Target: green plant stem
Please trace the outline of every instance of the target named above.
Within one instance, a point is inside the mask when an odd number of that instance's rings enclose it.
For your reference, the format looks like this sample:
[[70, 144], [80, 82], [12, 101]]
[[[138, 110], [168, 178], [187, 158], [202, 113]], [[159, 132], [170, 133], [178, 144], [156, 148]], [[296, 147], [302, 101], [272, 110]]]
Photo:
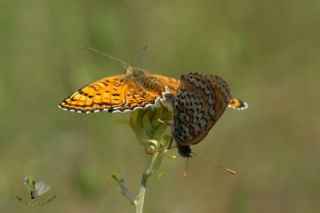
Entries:
[[148, 181], [151, 176], [155, 173], [160, 166], [162, 160], [165, 155], [163, 148], [168, 146], [171, 136], [171, 131], [170, 126], [162, 122], [159, 122], [159, 119], [163, 121], [168, 121], [172, 120], [173, 113], [161, 105], [157, 107], [148, 107], [150, 108], [136, 110], [130, 113], [130, 120], [129, 122], [131, 127], [135, 133], [140, 143], [140, 144], [144, 146], [147, 157], [147, 162], [141, 179], [139, 193], [134, 200], [134, 203], [136, 207], [136, 213], [143, 213], [144, 202], [146, 194]]
[[160, 157], [160, 152], [153, 153], [155, 154], [150, 155], [144, 172], [142, 176], [140, 185], [139, 194], [137, 195], [135, 204], [136, 206], [136, 213], [142, 213], [143, 211], [145, 195], [146, 193], [148, 180], [149, 178], [153, 173], [155, 169], [154, 167], [155, 167], [156, 162], [160, 160], [159, 155]]
[[141, 213], [143, 212], [144, 202], [146, 190], [147, 182], [148, 180], [148, 176], [144, 175], [143, 174], [141, 183], [139, 193], [137, 196], [136, 202], [135, 203], [136, 209], [136, 213]]

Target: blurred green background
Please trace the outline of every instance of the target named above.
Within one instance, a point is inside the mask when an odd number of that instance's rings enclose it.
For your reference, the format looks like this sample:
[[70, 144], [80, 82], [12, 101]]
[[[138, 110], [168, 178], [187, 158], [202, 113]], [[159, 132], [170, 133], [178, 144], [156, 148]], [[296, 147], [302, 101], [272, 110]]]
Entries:
[[[136, 65], [160, 74], [177, 77], [184, 73], [197, 72], [221, 75], [230, 85], [234, 96], [249, 102], [249, 110], [242, 112], [228, 110], [202, 143], [193, 147], [193, 151], [237, 170], [240, 174], [232, 176], [195, 158], [190, 161], [188, 178], [182, 176], [185, 160], [179, 157], [175, 160], [164, 160], [160, 170], [166, 174], [160, 178], [154, 177], [150, 183], [146, 199], [145, 212], [220, 212], [245, 213], [266, 212], [281, 213], [320, 212], [320, 182], [319, 92], [320, 76], [320, 2], [316, 0], [302, 1], [295, 0], [231, 1], [215, 0], [157, 1], [137, 0], [90, 1], [78, 0], [27, 0], [15, 1], [1, 0], [0, 5], [0, 141], [0, 212], [134, 212], [134, 207], [119, 193], [117, 185], [109, 178], [113, 172], [123, 177], [131, 191], [137, 192], [145, 161], [144, 150], [127, 124], [117, 124], [118, 119], [128, 119], [128, 115], [101, 113], [86, 115], [62, 111], [57, 106], [61, 100], [82, 86], [103, 77], [123, 73], [123, 68], [119, 63], [78, 48], [83, 45], [89, 45], [132, 63], [138, 52], [146, 45], [150, 46]], [[31, 208], [16, 200], [15, 195], [26, 194], [22, 179], [29, 174], [49, 183], [54, 188], [46, 197], [56, 193], [57, 198], [45, 207]]]

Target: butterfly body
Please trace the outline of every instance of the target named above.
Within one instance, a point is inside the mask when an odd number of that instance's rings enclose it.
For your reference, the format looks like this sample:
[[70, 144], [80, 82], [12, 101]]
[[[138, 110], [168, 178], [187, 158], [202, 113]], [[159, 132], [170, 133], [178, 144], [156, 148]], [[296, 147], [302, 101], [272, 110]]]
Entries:
[[137, 67], [127, 66], [126, 69], [126, 74], [108, 77], [102, 79], [83, 87], [70, 96], [63, 100], [59, 105], [61, 109], [82, 113], [87, 113], [103, 111], [114, 112], [119, 112], [131, 111], [137, 108], [143, 108], [154, 104], [162, 95], [163, 91], [168, 91], [175, 93], [179, 81], [173, 78], [149, 73], [142, 69]]

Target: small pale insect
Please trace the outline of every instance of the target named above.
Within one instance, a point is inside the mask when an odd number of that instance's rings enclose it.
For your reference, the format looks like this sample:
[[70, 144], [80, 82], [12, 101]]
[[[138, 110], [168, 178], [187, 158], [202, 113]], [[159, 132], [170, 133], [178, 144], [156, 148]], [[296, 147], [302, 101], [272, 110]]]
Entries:
[[247, 108], [248, 106], [245, 102], [231, 97], [229, 86], [223, 79], [217, 76], [194, 73], [181, 75], [179, 88], [176, 95], [169, 93], [165, 94], [166, 99], [172, 104], [174, 115], [174, 122], [172, 128], [172, 135], [176, 142], [180, 155], [184, 157], [191, 157], [192, 152], [190, 146], [198, 143], [205, 138], [209, 131], [222, 115], [228, 106], [232, 108], [242, 110]]
[[104, 78], [81, 88], [77, 91], [62, 101], [59, 105], [60, 109], [81, 113], [88, 113], [104, 111], [111, 112], [121, 112], [132, 111], [138, 108], [144, 108], [155, 104], [162, 96], [163, 92], [168, 91], [175, 94], [179, 83], [179, 81], [174, 78], [149, 73], [143, 69], [135, 67], [129, 66], [125, 64], [126, 73], [124, 74]]
[[39, 180], [41, 181], [37, 181], [33, 178], [28, 176], [24, 178], [24, 185], [27, 185], [29, 190], [30, 190], [30, 197], [31, 199], [35, 199], [35, 198], [40, 196], [49, 191], [51, 188], [46, 182]]
[[48, 192], [51, 188], [46, 182], [39, 180], [41, 181], [37, 181], [32, 177], [28, 176], [24, 178], [24, 182], [22, 183], [27, 186], [29, 191], [30, 191], [30, 197], [31, 201], [27, 201], [23, 199], [19, 196], [18, 195], [16, 196], [18, 200], [22, 201], [24, 203], [29, 206], [42, 206], [50, 202], [57, 197], [55, 195], [49, 199], [45, 202], [38, 203], [34, 201], [35, 199], [44, 194]]

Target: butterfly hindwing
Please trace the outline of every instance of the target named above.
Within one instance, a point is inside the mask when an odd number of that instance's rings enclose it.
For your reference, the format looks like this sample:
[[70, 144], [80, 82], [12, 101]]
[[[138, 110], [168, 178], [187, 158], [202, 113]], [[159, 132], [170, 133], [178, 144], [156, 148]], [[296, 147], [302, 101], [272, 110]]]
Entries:
[[180, 83], [174, 109], [174, 130], [173, 132], [175, 140], [181, 145], [189, 145], [198, 143], [206, 136], [210, 128], [215, 124], [226, 108], [230, 97], [228, 86], [225, 81], [217, 76], [205, 75], [194, 73], [181, 76]]
[[231, 107], [237, 109], [244, 109], [248, 106], [245, 102], [231, 97], [229, 85], [223, 79], [215, 75], [210, 75], [194, 73], [190, 73], [181, 76], [179, 86], [177, 90], [176, 95], [172, 94], [165, 94], [165, 97], [173, 107], [174, 119], [172, 127], [172, 135], [176, 142], [178, 150], [181, 156], [186, 157], [191, 157], [191, 150], [190, 145], [196, 144], [203, 140], [210, 130], [223, 114], [227, 107]]

